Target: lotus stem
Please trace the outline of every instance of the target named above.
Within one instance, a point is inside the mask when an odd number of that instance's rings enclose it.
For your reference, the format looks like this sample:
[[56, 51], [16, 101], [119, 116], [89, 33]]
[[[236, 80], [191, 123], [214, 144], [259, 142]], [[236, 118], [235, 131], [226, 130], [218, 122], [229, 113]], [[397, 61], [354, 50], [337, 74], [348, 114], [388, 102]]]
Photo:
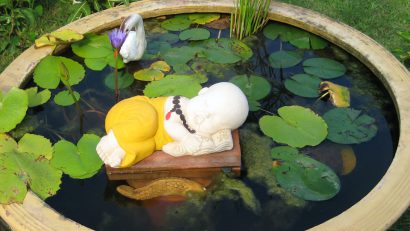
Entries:
[[114, 53], [115, 65], [115, 96], [116, 102], [119, 102], [119, 96], [120, 92], [119, 94], [118, 78], [118, 57], [119, 53], [118, 49], [115, 49]]

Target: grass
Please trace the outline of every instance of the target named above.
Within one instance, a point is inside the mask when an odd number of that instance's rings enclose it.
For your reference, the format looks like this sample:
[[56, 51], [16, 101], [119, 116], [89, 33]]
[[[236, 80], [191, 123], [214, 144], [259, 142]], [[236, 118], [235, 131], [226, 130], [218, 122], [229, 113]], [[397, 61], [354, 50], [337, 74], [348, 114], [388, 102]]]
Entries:
[[[390, 50], [402, 47], [408, 46], [403, 38], [397, 35], [397, 31], [410, 31], [410, 0], [282, 0], [281, 2], [289, 3], [300, 6], [319, 12], [339, 21], [343, 22], [365, 33]], [[38, 21], [38, 25], [32, 29], [39, 32], [41, 34], [52, 31], [66, 24], [67, 19], [74, 8], [71, 0], [60, 0], [58, 1], [48, 1], [53, 2]], [[410, 210], [408, 210], [390, 230], [410, 230]], [[0, 55], [0, 72], [16, 57], [4, 53]]]

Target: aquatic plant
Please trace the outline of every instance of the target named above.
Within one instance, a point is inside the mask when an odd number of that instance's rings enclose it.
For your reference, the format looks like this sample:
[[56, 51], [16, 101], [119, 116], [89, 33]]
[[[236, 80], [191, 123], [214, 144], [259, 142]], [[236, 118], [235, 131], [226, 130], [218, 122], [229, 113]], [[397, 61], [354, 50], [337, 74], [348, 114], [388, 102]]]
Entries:
[[52, 46], [53, 50], [60, 45], [63, 45], [72, 43], [83, 39], [84, 37], [83, 35], [79, 33], [69, 29], [63, 29], [65, 30], [56, 31], [43, 35], [39, 38], [35, 40], [35, 48], [39, 48], [47, 46]]
[[231, 37], [235, 37], [241, 40], [245, 37], [253, 34], [261, 30], [264, 25], [268, 22], [268, 17], [269, 7], [272, 0], [236, 0], [235, 5], [235, 9], [233, 13], [231, 13], [231, 24], [230, 29]]
[[115, 28], [109, 33], [108, 34], [110, 41], [110, 42], [114, 49], [115, 71], [114, 69], [115, 77], [115, 94], [116, 100], [117, 102], [119, 101], [119, 97], [118, 78], [118, 58], [121, 47], [125, 40], [127, 36], [127, 34], [126, 32], [121, 30], [122, 29]]

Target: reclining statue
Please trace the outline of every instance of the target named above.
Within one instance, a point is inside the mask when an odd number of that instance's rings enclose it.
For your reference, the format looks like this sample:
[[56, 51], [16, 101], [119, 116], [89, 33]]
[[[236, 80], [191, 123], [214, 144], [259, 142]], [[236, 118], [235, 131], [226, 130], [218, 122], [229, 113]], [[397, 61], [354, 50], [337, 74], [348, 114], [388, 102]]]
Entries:
[[112, 107], [106, 116], [105, 127], [107, 134], [101, 140], [97, 146], [97, 152], [104, 163], [112, 167], [128, 167], [140, 161], [153, 153], [157, 150], [161, 150], [175, 157], [187, 155], [200, 155], [229, 150], [233, 148], [231, 131], [236, 129], [244, 123], [248, 114], [248, 104], [246, 96], [237, 86], [228, 82], [222, 82], [213, 85], [208, 88], [203, 88], [196, 96], [191, 99], [179, 96], [151, 98], [143, 96], [136, 96], [121, 101]]

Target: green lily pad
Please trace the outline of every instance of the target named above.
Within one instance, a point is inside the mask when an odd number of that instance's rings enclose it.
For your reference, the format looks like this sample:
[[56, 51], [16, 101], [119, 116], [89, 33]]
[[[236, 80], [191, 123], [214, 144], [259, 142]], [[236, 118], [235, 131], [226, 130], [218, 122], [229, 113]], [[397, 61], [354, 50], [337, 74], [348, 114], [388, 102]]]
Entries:
[[329, 127], [329, 134], [327, 138], [332, 141], [336, 143], [345, 144], [355, 144], [365, 142], [371, 140], [377, 133], [378, 128], [377, 127], [376, 120], [368, 115], [359, 110], [348, 108], [335, 108], [322, 115]]
[[249, 112], [250, 111], [256, 111], [260, 110], [261, 104], [256, 100], [252, 99], [248, 99]]
[[48, 56], [43, 59], [40, 62], [36, 67], [34, 71], [34, 82], [39, 86], [43, 88], [52, 89], [57, 88], [59, 84], [61, 79], [60, 65], [61, 61], [66, 67], [69, 73], [69, 77], [70, 77], [68, 82], [70, 86], [77, 84], [83, 79], [85, 75], [85, 71], [82, 65], [75, 61], [64, 57], [52, 56]]
[[106, 66], [107, 65], [107, 61], [105, 57], [101, 57], [103, 58], [86, 58], [85, 57], [84, 62], [88, 68], [95, 71], [99, 71], [103, 70]]
[[211, 61], [216, 63], [223, 64], [229, 64], [247, 60], [253, 56], [253, 52], [251, 48], [250, 48], [244, 43], [240, 41], [235, 39], [222, 38], [218, 40], [212, 39], [206, 40], [199, 44], [200, 47], [204, 48], [203, 53], [206, 58]]
[[191, 69], [187, 64], [183, 63], [181, 64], [173, 65], [173, 69], [175, 73], [180, 74], [186, 74], [191, 72]]
[[269, 82], [264, 78], [259, 76], [254, 75], [250, 75], [249, 77], [246, 75], [239, 75], [234, 77], [229, 81], [231, 82], [238, 86], [245, 94], [249, 99], [259, 100], [264, 98], [265, 97], [269, 94], [271, 90], [271, 86]]
[[124, 63], [121, 55], [118, 55], [117, 59], [114, 58], [114, 55], [109, 55], [105, 57], [105, 59], [108, 65], [114, 68], [116, 68], [121, 69], [125, 67], [125, 64]]
[[308, 59], [303, 62], [304, 70], [306, 73], [310, 74], [326, 79], [331, 79], [339, 77], [345, 74], [346, 72], [346, 67], [341, 63], [331, 59], [325, 58], [311, 58], [309, 59]]
[[296, 65], [301, 62], [303, 58], [301, 53], [296, 51], [289, 51], [281, 50], [271, 54], [269, 57], [269, 62], [272, 67], [277, 68], [287, 68], [292, 67]]
[[34, 134], [31, 134], [27, 133], [22, 137], [18, 143], [18, 149], [17, 147], [18, 152], [23, 153], [29, 153], [33, 155], [36, 159], [40, 158], [44, 158], [50, 160], [52, 156], [53, 152], [53, 148], [51, 142], [47, 139], [42, 136]]
[[164, 72], [168, 72], [172, 69], [171, 68], [166, 62], [162, 61], [157, 61], [153, 63], [150, 66], [151, 70], [152, 69], [158, 70]]
[[175, 95], [179, 95], [184, 96], [190, 98], [195, 97], [202, 88], [198, 80], [189, 76], [173, 75], [175, 76], [168, 76], [158, 81], [154, 81], [146, 85], [144, 91], [144, 95], [150, 97], [171, 96]]
[[181, 32], [179, 36], [180, 40], [184, 41], [185, 40], [194, 40], [192, 41], [199, 40], [204, 40], [209, 38], [210, 37], [210, 33], [208, 30], [201, 28], [196, 28], [192, 29], [184, 30], [185, 31]]
[[210, 50], [206, 50], [205, 53], [207, 58], [211, 61], [215, 63], [224, 64], [230, 64], [235, 63], [241, 61], [241, 57], [240, 57], [236, 55], [230, 50], [229, 50], [222, 48], [218, 47]]
[[[58, 105], [63, 106], [69, 106], [75, 103], [75, 102], [72, 96], [68, 90], [67, 90], [59, 92], [54, 98], [54, 102]], [[80, 94], [78, 92], [74, 91], [73, 90], [74, 96], [77, 100], [77, 102], [80, 98]]]
[[[126, 72], [119, 72], [118, 75], [118, 87], [119, 89], [123, 89], [129, 87], [133, 83], [135, 79], [134, 78], [130, 73]], [[116, 73], [112, 72], [106, 76], [104, 80], [104, 85], [113, 90], [115, 89], [115, 74]]]
[[259, 121], [260, 128], [265, 135], [272, 137], [273, 140], [279, 143], [283, 143], [293, 147], [303, 147], [307, 145], [314, 146], [322, 142], [327, 137], [327, 126], [324, 120], [310, 109], [299, 106], [285, 106], [278, 109], [279, 116], [263, 116]]
[[319, 97], [319, 87], [321, 80], [321, 79], [315, 76], [304, 74], [295, 74], [297, 75], [293, 75], [290, 79], [286, 79], [284, 83], [285, 88], [294, 94], [300, 96], [304, 97], [315, 98]]
[[175, 34], [171, 33], [163, 33], [165, 34], [161, 34], [158, 38], [158, 41], [163, 42], [170, 43], [168, 44], [173, 44], [179, 41], [179, 36]]
[[201, 51], [201, 49], [196, 47], [183, 46], [181, 47], [175, 47], [170, 49], [165, 53], [163, 57], [165, 61], [169, 64], [173, 66], [176, 65], [185, 64], [189, 61], [194, 58], [197, 53]]
[[[297, 150], [284, 147], [280, 147], [272, 149], [272, 157], [283, 161], [277, 166], [273, 166], [273, 171], [280, 186], [300, 198], [313, 201], [320, 201], [327, 200], [335, 196], [340, 190], [340, 180], [331, 168], [307, 156], [301, 154], [297, 154]], [[282, 148], [279, 151], [278, 148]]]
[[11, 137], [3, 133], [0, 133], [0, 154], [3, 153], [11, 152], [17, 148], [18, 146], [15, 140]]
[[51, 92], [47, 89], [44, 90], [40, 92], [38, 92], [38, 88], [36, 87], [32, 87], [24, 90], [26, 91], [28, 98], [28, 105], [29, 107], [33, 107], [41, 105], [45, 103], [49, 100], [51, 96]]
[[178, 15], [174, 17], [166, 20], [161, 23], [161, 27], [162, 27], [167, 30], [172, 31], [181, 31], [186, 29], [190, 27], [191, 23], [191, 19], [190, 21], [187, 15]]
[[212, 13], [197, 13], [193, 14], [189, 14], [188, 16], [190, 21], [191, 19], [192, 23], [203, 25], [211, 22], [216, 20], [220, 18], [220, 14]]
[[164, 77], [164, 73], [159, 70], [149, 68], [147, 69], [142, 69], [134, 73], [134, 78], [138, 80], [145, 81], [153, 81], [162, 79]]
[[79, 179], [83, 179], [88, 178], [92, 176], [99, 171], [103, 163], [99, 157], [96, 151], [96, 147], [100, 139], [98, 136], [91, 134], [84, 134], [75, 146], [74, 144], [65, 140], [61, 140], [55, 144], [54, 149], [54, 155], [51, 161], [51, 165], [56, 168], [61, 170], [72, 178]]
[[26, 92], [23, 90], [14, 87], [9, 90], [9, 92], [3, 96], [0, 102], [0, 132], [8, 132], [16, 127], [16, 125], [20, 123], [24, 118], [26, 114], [28, 107], [28, 98]]
[[90, 34], [86, 36], [86, 38], [71, 45], [72, 51], [77, 55], [84, 58], [103, 58], [108, 56], [109, 55], [113, 55], [113, 49], [110, 42], [108, 35], [107, 33], [100, 35]]
[[172, 47], [170, 44], [170, 43], [162, 41], [154, 41], [152, 42], [147, 44], [146, 53], [144, 54], [159, 55], [164, 55], [168, 50], [172, 48]]
[[167, 75], [167, 79], [168, 77], [177, 78], [181, 78], [179, 77], [186, 78], [191, 78], [196, 81], [202, 84], [202, 83], [206, 83], [208, 80], [208, 79], [205, 75], [198, 73], [194, 73], [196, 74], [183, 74], [185, 75], [179, 74], [175, 74]]

